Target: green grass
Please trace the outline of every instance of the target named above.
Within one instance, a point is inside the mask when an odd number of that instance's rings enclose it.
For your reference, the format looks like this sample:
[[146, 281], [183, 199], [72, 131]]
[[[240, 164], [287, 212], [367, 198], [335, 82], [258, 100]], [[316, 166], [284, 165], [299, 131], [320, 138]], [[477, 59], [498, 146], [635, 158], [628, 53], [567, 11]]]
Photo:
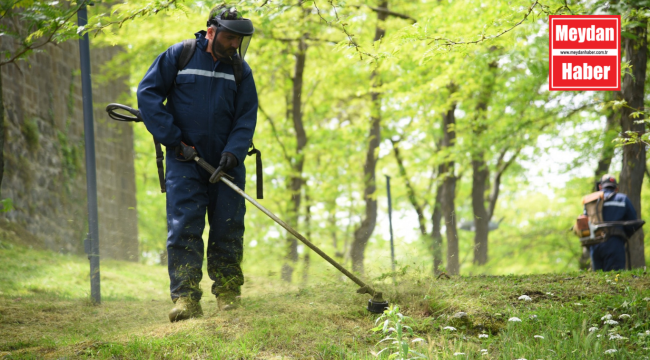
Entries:
[[[285, 285], [273, 278], [249, 275], [243, 291], [244, 308], [229, 312], [219, 312], [215, 299], [206, 294], [202, 300], [205, 317], [172, 324], [167, 321], [167, 313], [172, 305], [167, 292], [168, 280], [165, 267], [114, 261], [101, 261], [102, 305], [93, 305], [88, 298], [88, 261], [84, 257], [52, 253], [10, 244], [5, 241], [0, 243], [0, 359], [87, 359], [332, 359], [371, 358], [387, 347], [378, 357], [385, 358], [398, 351], [397, 345], [407, 345], [410, 355], [436, 359], [645, 359], [650, 355], [650, 276], [641, 270], [619, 273], [577, 273], [519, 276], [488, 276], [437, 278], [416, 270], [398, 276], [395, 287], [390, 276], [376, 284], [396, 308], [376, 325], [377, 315], [368, 314], [364, 308], [368, 296], [355, 294], [356, 287], [352, 283], [324, 275], [312, 276], [317, 282], [304, 285]], [[601, 318], [610, 313], [618, 325], [605, 325]], [[387, 332], [390, 327], [404, 330], [396, 341], [398, 332]], [[205, 278], [201, 286], [208, 290], [211, 284]], [[525, 293], [532, 301], [518, 300]], [[385, 320], [389, 320], [385, 333], [381, 330]], [[607, 349], [617, 349], [614, 354], [604, 354]], [[625, 339], [610, 339], [615, 333]], [[520, 322], [507, 321], [513, 317], [520, 318]], [[385, 337], [395, 338], [379, 343]], [[630, 318], [618, 319], [627, 313]]]

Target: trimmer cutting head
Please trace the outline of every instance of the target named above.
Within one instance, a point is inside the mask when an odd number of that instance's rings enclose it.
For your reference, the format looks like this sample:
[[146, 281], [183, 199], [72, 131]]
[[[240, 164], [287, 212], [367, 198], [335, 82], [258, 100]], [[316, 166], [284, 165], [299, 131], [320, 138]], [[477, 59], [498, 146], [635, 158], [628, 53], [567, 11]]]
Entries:
[[376, 301], [373, 299], [369, 299], [368, 301], [367, 310], [372, 313], [377, 314], [381, 314], [387, 309], [389, 305], [387, 301]]
[[377, 292], [369, 286], [365, 285], [357, 290], [357, 293], [364, 294], [369, 294], [373, 296], [368, 302], [367, 310], [372, 313], [379, 314], [383, 313], [387, 308], [388, 310], [389, 303], [383, 299], [381, 292]]

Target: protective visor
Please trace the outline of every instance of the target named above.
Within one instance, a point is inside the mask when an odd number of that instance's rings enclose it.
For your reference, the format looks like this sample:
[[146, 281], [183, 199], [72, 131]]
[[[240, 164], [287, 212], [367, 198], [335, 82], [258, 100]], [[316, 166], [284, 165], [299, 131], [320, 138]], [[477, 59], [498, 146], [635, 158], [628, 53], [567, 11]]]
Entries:
[[240, 56], [243, 60], [255, 30], [250, 19], [243, 18], [235, 20], [223, 20], [216, 17], [207, 21], [207, 26], [215, 26], [217, 29], [217, 33], [227, 31], [243, 37], [238, 51]]

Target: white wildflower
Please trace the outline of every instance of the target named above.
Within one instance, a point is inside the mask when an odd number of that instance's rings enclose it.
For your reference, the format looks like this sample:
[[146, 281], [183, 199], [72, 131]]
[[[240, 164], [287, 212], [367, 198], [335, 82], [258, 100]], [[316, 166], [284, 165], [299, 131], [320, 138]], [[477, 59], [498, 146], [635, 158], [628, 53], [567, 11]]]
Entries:
[[463, 312], [459, 312], [455, 314], [454, 313], [453, 318], [457, 318], [462, 319], [467, 317], [467, 313]]
[[606, 354], [612, 354], [617, 352], [617, 350], [615, 349], [609, 349], [604, 352]]
[[489, 351], [486, 349], [480, 349], [480, 353], [481, 352], [487, 353]]
[[445, 330], [456, 331], [456, 328], [451, 326], [446, 326], [442, 329]]
[[546, 292], [546, 295], [553, 296], [554, 296], [554, 294], [550, 292]]
[[532, 301], [532, 298], [527, 295], [523, 295], [518, 298], [520, 300], [528, 301]]
[[605, 281], [608, 283], [612, 283], [612, 280], [608, 279]]
[[518, 358], [520, 359], [515, 359], [518, 360], [528, 360], [524, 358]]
[[619, 319], [626, 319], [631, 317], [630, 315], [626, 314], [621, 314], [619, 317]]
[[575, 306], [583, 306], [583, 304], [581, 303], [574, 303]]
[[456, 352], [452, 355], [457, 356], [465, 355], [465, 353], [460, 352]]
[[612, 319], [612, 315], [610, 314], [606, 314], [605, 316], [601, 317], [601, 320], [610, 320]]
[[510, 322], [521, 322], [521, 319], [520, 319], [516, 317], [512, 317], [507, 320]]
[[426, 342], [424, 339], [420, 338], [416, 338], [412, 340], [412, 343], [421, 342], [427, 343]]
[[533, 314], [534, 315], [530, 315], [529, 318], [529, 319], [533, 320], [537, 320], [538, 316]]
[[534, 335], [534, 338], [543, 339], [544, 339], [544, 336], [538, 335]]
[[590, 332], [593, 332], [598, 330], [598, 327], [591, 327], [587, 330]]
[[617, 321], [613, 320], [608, 320], [604, 321], [604, 324], [613, 325], [617, 325], [618, 323]]
[[488, 334], [480, 334], [479, 333], [478, 338], [488, 338]]
[[610, 335], [609, 340], [624, 340], [628, 338], [622, 336], [618, 334], [612, 334], [614, 335]]
[[646, 302], [650, 301], [650, 297], [645, 297], [647, 298], [643, 298], [643, 301], [648, 301]]
[[602, 337], [602, 336], [603, 335], [599, 334], [595, 337], [599, 338]]

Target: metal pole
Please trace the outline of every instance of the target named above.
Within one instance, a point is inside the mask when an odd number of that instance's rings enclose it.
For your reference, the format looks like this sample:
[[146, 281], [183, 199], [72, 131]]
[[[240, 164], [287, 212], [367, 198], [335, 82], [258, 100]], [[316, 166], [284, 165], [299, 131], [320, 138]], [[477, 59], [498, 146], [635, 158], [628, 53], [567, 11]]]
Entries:
[[387, 175], [385, 175], [386, 179], [387, 192], [388, 204], [389, 228], [390, 232], [390, 241], [391, 257], [391, 261], [393, 276], [393, 280], [395, 283], [395, 259], [394, 242], [393, 238], [392, 215], [392, 205], [390, 187], [390, 177]]
[[[97, 201], [96, 166], [94, 136], [94, 129], [91, 76], [89, 42], [88, 34], [84, 34], [79, 41], [82, 88], [83, 99], [84, 131], [87, 186], [87, 194], [88, 216], [89, 232], [87, 241], [89, 241], [88, 257], [90, 261], [91, 297], [95, 304], [101, 304], [100, 275], [99, 252], [98, 208]], [[78, 24], [81, 28], [87, 24], [87, 10], [85, 4], [80, 7], [78, 14]]]

